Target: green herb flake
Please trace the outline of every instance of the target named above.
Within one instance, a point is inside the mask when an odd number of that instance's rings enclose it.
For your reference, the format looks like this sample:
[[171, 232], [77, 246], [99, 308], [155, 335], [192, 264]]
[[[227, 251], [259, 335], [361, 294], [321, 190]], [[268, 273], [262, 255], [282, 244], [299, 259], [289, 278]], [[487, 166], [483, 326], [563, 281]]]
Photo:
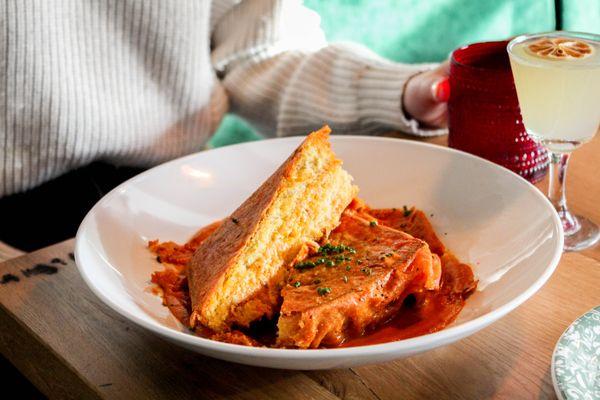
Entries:
[[329, 243], [326, 244], [320, 247], [319, 252], [322, 254], [339, 254], [343, 252], [346, 248], [347, 247], [342, 244], [338, 245], [333, 245]]
[[361, 271], [364, 274], [368, 276], [372, 274], [372, 269], [368, 267], [364, 267], [366, 268], [362, 268]]
[[345, 267], [346, 271], [350, 271], [351, 270], [351, 266], [349, 265], [348, 265]]
[[304, 261], [306, 262], [303, 262], [295, 264], [294, 268], [300, 270], [311, 269], [315, 267], [317, 265], [313, 262], [309, 261]]
[[412, 212], [412, 209], [409, 209], [405, 204], [403, 207], [403, 213], [404, 217], [408, 217]]
[[331, 288], [329, 287], [318, 287], [317, 289], [317, 293], [322, 296], [329, 295], [327, 294], [331, 293]]
[[350, 261], [353, 259], [351, 258], [343, 255], [339, 255], [335, 257], [334, 258], [335, 262], [340, 263], [346, 261]]
[[297, 288], [301, 286], [301, 282], [299, 281], [297, 281], [292, 285]]
[[377, 221], [373, 220], [374, 221], [370, 221], [369, 225], [372, 227], [374, 227], [378, 225]]
[[335, 245], [329, 244], [331, 243], [327, 243], [319, 248], [318, 253], [322, 255], [339, 255], [335, 257], [339, 261], [344, 261], [347, 257], [341, 254], [347, 252], [350, 254], [355, 254], [356, 250], [350, 246], [347, 246], [343, 244]]
[[335, 262], [332, 260], [326, 260], [325, 264], [327, 267], [331, 267], [335, 266]]

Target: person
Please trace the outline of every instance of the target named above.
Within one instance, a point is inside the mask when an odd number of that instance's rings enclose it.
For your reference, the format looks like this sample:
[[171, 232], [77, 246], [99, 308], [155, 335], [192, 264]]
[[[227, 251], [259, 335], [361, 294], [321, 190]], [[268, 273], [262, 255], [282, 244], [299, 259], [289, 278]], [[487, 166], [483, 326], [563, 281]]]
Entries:
[[29, 251], [73, 236], [83, 216], [105, 192], [145, 168], [202, 149], [228, 110], [248, 120], [266, 136], [304, 135], [327, 122], [336, 134], [372, 134], [381, 131], [397, 130], [422, 136], [442, 134], [446, 122], [445, 81], [448, 65], [412, 65], [393, 63], [354, 43], [326, 43], [318, 15], [304, 6], [300, 0], [216, 0], [212, 1], [108, 0], [97, 2], [38, 2], [34, 0], [10, 0], [0, 3], [2, 64], [0, 70], [0, 240], [5, 258], [17, 249]]

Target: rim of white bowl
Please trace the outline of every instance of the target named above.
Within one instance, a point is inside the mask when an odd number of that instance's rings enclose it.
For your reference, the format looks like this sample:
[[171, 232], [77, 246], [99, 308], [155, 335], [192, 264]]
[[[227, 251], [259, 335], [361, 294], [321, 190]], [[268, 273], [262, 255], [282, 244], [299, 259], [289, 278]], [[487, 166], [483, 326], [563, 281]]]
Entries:
[[[149, 322], [124, 309], [94, 285], [93, 279], [79, 263], [82, 259], [84, 242], [83, 237], [88, 220], [95, 214], [98, 208], [120, 192], [122, 188], [144, 178], [155, 170], [196, 157], [200, 154], [207, 152], [229, 151], [234, 148], [245, 146], [256, 146], [268, 141], [302, 141], [303, 136], [267, 139], [259, 141], [241, 143], [198, 152], [169, 161], [149, 169], [127, 180], [109, 192], [95, 204], [82, 221], [76, 235], [75, 253], [76, 265], [86, 284], [92, 292], [114, 311], [137, 324], [159, 335], [194, 347], [205, 348], [225, 354], [237, 355], [252, 358], [274, 359], [289, 358], [312, 360], [326, 358], [333, 360], [351, 357], [369, 356], [393, 352], [424, 349], [435, 347], [436, 343], [446, 343], [460, 336], [464, 332], [472, 332], [484, 327], [501, 318], [522, 304], [543, 286], [557, 267], [563, 251], [564, 236], [561, 223], [556, 212], [551, 213], [557, 231], [559, 244], [555, 250], [551, 261], [539, 278], [523, 292], [502, 306], [483, 315], [457, 325], [452, 325], [440, 331], [407, 339], [378, 344], [343, 348], [319, 349], [287, 349], [255, 347], [226, 343], [200, 337], [187, 332], [182, 332], [162, 325], [158, 322]], [[331, 143], [339, 141], [380, 141], [402, 143], [409, 146], [426, 147], [440, 151], [456, 153], [502, 170], [506, 173], [511, 174], [521, 183], [534, 190], [535, 195], [554, 211], [554, 208], [545, 195], [521, 176], [508, 169], [475, 155], [447, 147], [404, 139], [350, 135], [331, 135]]]

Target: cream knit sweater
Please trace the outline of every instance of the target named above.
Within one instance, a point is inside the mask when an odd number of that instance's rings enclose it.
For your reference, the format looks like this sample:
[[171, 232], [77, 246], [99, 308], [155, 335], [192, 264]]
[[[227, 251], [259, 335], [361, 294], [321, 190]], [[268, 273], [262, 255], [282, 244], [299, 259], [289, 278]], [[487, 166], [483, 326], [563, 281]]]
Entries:
[[201, 149], [228, 110], [247, 118], [266, 136], [303, 134], [328, 122], [336, 133], [364, 134], [386, 129], [396, 129], [415, 134], [428, 135], [441, 132], [419, 130], [416, 121], [406, 119], [401, 110], [401, 94], [407, 78], [428, 67], [396, 64], [380, 58], [363, 47], [346, 44], [326, 45], [317, 15], [295, 0], [4, 0], [0, 5], [0, 196], [24, 191], [66, 172], [96, 160], [131, 166], [149, 166]]

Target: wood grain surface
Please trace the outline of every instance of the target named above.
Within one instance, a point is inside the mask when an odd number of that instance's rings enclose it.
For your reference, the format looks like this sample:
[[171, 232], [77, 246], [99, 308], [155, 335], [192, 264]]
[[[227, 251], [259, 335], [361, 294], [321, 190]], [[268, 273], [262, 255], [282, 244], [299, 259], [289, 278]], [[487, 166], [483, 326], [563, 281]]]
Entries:
[[[8, 359], [42, 392], [51, 398], [182, 399], [192, 398], [279, 399], [417, 399], [421, 398], [454, 399], [507, 398], [513, 399], [554, 398], [550, 374], [550, 363], [553, 347], [564, 329], [581, 314], [600, 303], [600, 247], [581, 253], [565, 254], [556, 272], [540, 292], [512, 313], [480, 332], [460, 342], [417, 356], [388, 363], [350, 369], [305, 372], [273, 370], [238, 365], [204, 357], [175, 346], [137, 327], [104, 306], [86, 287], [69, 256], [73, 249], [72, 240], [0, 264], [0, 276], [12, 274], [20, 279], [0, 285], [0, 352]], [[570, 203], [574, 209], [600, 222], [600, 177], [600, 136], [574, 154], [568, 184]], [[57, 267], [56, 273], [24, 276], [22, 271], [39, 264]], [[428, 140], [443, 145], [445, 137]]]

